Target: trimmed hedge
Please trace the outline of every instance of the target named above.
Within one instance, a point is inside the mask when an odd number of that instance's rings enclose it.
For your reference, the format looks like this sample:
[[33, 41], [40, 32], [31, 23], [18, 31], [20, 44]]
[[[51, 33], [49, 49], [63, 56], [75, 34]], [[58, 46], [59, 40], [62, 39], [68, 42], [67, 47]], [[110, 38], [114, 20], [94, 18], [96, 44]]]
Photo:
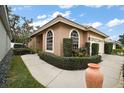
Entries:
[[30, 54], [34, 54], [36, 52], [32, 49], [28, 48], [16, 48], [18, 49], [13, 49], [13, 50], [14, 55], [19, 55]]
[[38, 54], [41, 59], [52, 65], [62, 69], [69, 70], [74, 70], [85, 69], [89, 66], [86, 64], [91, 63], [97, 63], [101, 62], [101, 56], [99, 55], [88, 57], [62, 57], [58, 56], [48, 53], [40, 53]]
[[109, 42], [107, 43], [105, 43], [104, 50], [105, 54], [111, 54], [113, 49], [113, 43]]
[[90, 55], [90, 42], [86, 42], [85, 45], [85, 46], [87, 49], [87, 54]]
[[14, 48], [25, 48], [27, 47], [23, 44], [14, 44]]
[[72, 39], [66, 38], [64, 38], [63, 41], [63, 52], [65, 57], [71, 57], [72, 55]]
[[99, 44], [97, 43], [92, 43], [92, 55], [98, 55], [99, 49]]

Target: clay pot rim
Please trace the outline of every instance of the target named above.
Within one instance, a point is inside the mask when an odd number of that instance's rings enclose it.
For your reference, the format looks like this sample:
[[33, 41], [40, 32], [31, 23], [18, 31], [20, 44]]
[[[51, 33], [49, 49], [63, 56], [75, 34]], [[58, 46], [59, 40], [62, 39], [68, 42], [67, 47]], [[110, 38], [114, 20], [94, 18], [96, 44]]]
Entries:
[[100, 68], [99, 64], [92, 63], [88, 63], [88, 66], [94, 68]]

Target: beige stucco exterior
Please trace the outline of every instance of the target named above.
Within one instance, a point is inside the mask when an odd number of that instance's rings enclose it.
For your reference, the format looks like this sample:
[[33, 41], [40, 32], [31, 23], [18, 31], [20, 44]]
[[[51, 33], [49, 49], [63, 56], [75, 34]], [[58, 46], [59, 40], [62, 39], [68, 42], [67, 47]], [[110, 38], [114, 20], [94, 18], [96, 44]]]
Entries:
[[11, 37], [12, 38], [9, 25], [7, 11], [7, 6], [1, 5], [0, 6], [0, 62], [2, 60], [9, 50], [10, 48]]
[[6, 54], [10, 48], [10, 41], [9, 37], [6, 32], [6, 30], [3, 25], [1, 19], [0, 22], [0, 42], [1, 40], [0, 49], [0, 62]]
[[[79, 45], [80, 47], [84, 47], [86, 42], [88, 42], [88, 38], [90, 37], [94, 37], [98, 39], [103, 40], [103, 42], [101, 43], [99, 43], [101, 48], [99, 49], [103, 51], [100, 53], [104, 53], [104, 48], [103, 50], [104, 42], [105, 37], [101, 36], [100, 35], [93, 32], [87, 31], [87, 32], [83, 30], [73, 27], [63, 23], [59, 23], [57, 24], [56, 24], [46, 29], [40, 33], [35, 36], [33, 36], [31, 42], [29, 43], [31, 48], [36, 48], [40, 49], [42, 46], [42, 50], [47, 52], [46, 49], [46, 35], [47, 31], [52, 30], [54, 34], [53, 50], [52, 54], [53, 52], [54, 54], [59, 56], [63, 56], [63, 38], [69, 38], [69, 35], [71, 31], [71, 30], [75, 29], [74, 30], [78, 31], [80, 36], [79, 37]], [[37, 42], [38, 38], [37, 39], [38, 35], [41, 36], [40, 39], [42, 41]]]

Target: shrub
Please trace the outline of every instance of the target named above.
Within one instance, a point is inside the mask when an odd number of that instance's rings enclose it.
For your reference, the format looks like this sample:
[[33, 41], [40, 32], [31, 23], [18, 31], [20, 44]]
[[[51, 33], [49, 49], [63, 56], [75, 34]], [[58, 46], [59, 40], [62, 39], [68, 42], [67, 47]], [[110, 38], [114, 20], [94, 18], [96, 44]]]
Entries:
[[99, 49], [99, 44], [97, 43], [92, 43], [92, 55], [98, 55]]
[[72, 53], [74, 57], [82, 57], [87, 56], [87, 49], [82, 47], [83, 48], [76, 49], [78, 50], [73, 50], [73, 53]]
[[112, 52], [112, 54], [119, 55], [124, 55], [124, 49], [113, 49]]
[[14, 44], [14, 48], [25, 48], [27, 47], [23, 44]]
[[72, 39], [66, 38], [64, 38], [63, 41], [63, 49], [64, 55], [65, 57], [69, 57], [72, 56]]
[[85, 69], [89, 66], [86, 65], [89, 63], [97, 63], [101, 62], [101, 56], [98, 55], [89, 57], [62, 57], [58, 56], [48, 53], [42, 53], [44, 52], [38, 54], [41, 59], [52, 65], [62, 69], [69, 70], [74, 70]]
[[42, 52], [42, 49], [34, 48], [36, 49], [32, 48], [31, 49], [36, 53]]
[[73, 50], [72, 53], [73, 58], [74, 57], [78, 57], [79, 53], [79, 50]]
[[85, 45], [85, 46], [87, 49], [87, 54], [90, 55], [90, 42], [86, 42]]
[[121, 46], [117, 44], [116, 45], [116, 49], [122, 49], [122, 46]]
[[113, 43], [109, 42], [111, 43], [105, 43], [104, 50], [105, 54], [111, 54], [112, 52], [113, 47]]
[[82, 57], [87, 56], [87, 48], [85, 48], [81, 47], [83, 48], [79, 48], [79, 57]]
[[16, 48], [18, 49], [13, 49], [14, 56], [15, 55], [19, 55], [30, 54], [34, 54], [35, 52], [35, 51], [29, 48]]

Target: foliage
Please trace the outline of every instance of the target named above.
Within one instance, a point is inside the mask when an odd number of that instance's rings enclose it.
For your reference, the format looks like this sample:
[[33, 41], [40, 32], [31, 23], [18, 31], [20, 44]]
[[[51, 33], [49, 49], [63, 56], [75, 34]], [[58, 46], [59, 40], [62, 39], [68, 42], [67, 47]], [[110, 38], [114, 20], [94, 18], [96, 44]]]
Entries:
[[23, 44], [14, 44], [14, 48], [25, 48], [27, 47]]
[[72, 51], [73, 57], [83, 57], [91, 55], [90, 54], [90, 42], [86, 42], [85, 47], [82, 47], [76, 50], [74, 50]]
[[124, 49], [113, 49], [112, 52], [112, 54], [119, 55], [124, 55]]
[[84, 47], [80, 48], [76, 50], [74, 50], [72, 51], [73, 57], [81, 57], [88, 56], [87, 53], [87, 48], [82, 48]]
[[84, 57], [63, 57], [57, 56], [53, 54], [47, 53], [42, 53], [44, 52], [38, 54], [40, 58], [50, 64], [59, 68], [69, 70], [74, 70], [85, 69], [89, 66], [86, 65], [89, 63], [97, 63], [101, 62], [101, 56], [97, 55], [96, 56]]
[[28, 19], [24, 17], [18, 16], [20, 15], [13, 14], [11, 7], [8, 7], [9, 13], [8, 12], [9, 16], [10, 28], [11, 28], [12, 36], [13, 37], [12, 42], [21, 43], [27, 44], [29, 40], [29, 37], [34, 30], [34, 29], [33, 25], [30, 25], [34, 22], [33, 21], [32, 19]]
[[116, 49], [122, 49], [122, 45], [121, 47], [119, 44], [116, 44]]
[[98, 55], [99, 49], [99, 44], [97, 43], [92, 43], [92, 55]]
[[87, 49], [87, 55], [90, 55], [90, 42], [86, 42], [85, 45], [85, 46]]
[[13, 56], [13, 57], [10, 63], [11, 63], [11, 65], [7, 78], [7, 83], [5, 87], [10, 88], [36, 88], [34, 87], [38, 88], [42, 88], [45, 86], [42, 85], [34, 79], [24, 64], [20, 56]]
[[123, 45], [124, 47], [124, 33], [121, 35], [119, 35], [119, 40], [117, 41], [120, 41]]
[[112, 52], [113, 47], [113, 43], [109, 42], [107, 42], [106, 44], [105, 42], [104, 49], [105, 54], [111, 54]]
[[63, 41], [63, 52], [65, 57], [69, 57], [72, 56], [72, 39], [66, 38], [64, 38]]
[[34, 54], [36, 52], [32, 49], [28, 48], [15, 48], [17, 49], [13, 49], [14, 56], [15, 55], [19, 55], [30, 54]]

